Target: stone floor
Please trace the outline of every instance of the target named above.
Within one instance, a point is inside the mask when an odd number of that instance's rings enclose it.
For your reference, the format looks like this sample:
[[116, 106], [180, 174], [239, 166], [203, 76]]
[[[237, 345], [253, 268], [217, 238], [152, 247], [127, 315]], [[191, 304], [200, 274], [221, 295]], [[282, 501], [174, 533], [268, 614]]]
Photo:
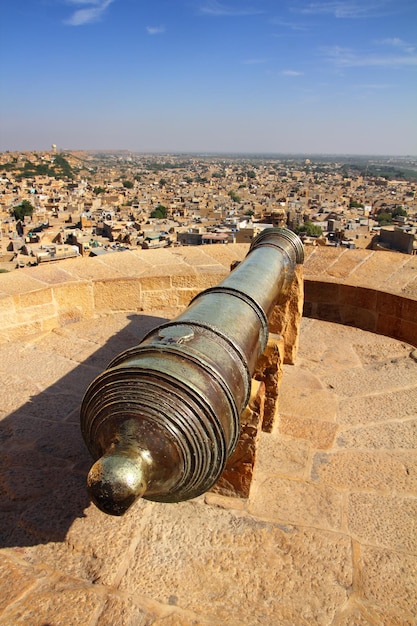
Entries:
[[84, 480], [91, 462], [82, 442], [78, 424], [79, 402], [88, 383], [120, 351], [138, 342], [144, 331], [160, 323], [163, 314], [124, 314], [73, 324], [42, 336], [0, 346], [1, 393], [0, 422], [1, 465], [0, 476], [0, 625], [46, 626], [252, 626], [261, 625], [276, 626], [410, 626], [417, 623], [417, 352], [409, 345], [352, 328], [304, 318], [297, 366], [286, 366], [280, 396], [280, 416], [273, 434], [261, 433], [252, 491], [247, 501], [228, 499], [212, 493], [182, 504], [159, 504], [142, 500], [122, 518], [107, 517], [88, 502]]

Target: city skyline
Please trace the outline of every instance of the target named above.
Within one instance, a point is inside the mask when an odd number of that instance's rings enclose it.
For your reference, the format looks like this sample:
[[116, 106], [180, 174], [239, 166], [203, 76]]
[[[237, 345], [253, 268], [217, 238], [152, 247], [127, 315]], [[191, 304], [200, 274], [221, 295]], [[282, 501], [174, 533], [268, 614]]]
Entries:
[[65, 150], [127, 150], [145, 152], [275, 153], [417, 155], [417, 38], [416, 33], [417, 7], [411, 0], [336, 0], [316, 1], [228, 0], [156, 0], [150, 4], [130, 0], [18, 0], [3, 7], [1, 42], [2, 57], [0, 150], [47, 150], [53, 144]]

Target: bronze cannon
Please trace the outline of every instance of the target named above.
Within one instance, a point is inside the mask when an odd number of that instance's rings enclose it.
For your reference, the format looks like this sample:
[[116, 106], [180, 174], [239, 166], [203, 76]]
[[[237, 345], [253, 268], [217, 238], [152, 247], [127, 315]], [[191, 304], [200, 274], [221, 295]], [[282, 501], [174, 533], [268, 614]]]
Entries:
[[91, 499], [103, 512], [121, 516], [139, 497], [162, 502], [177, 502], [197, 497], [211, 488], [219, 478], [238, 441], [241, 414], [249, 400], [252, 376], [258, 359], [265, 349], [268, 338], [268, 318], [279, 296], [287, 290], [293, 278], [296, 265], [303, 262], [304, 254], [301, 241], [293, 232], [284, 228], [267, 228], [254, 239], [244, 260], [219, 284], [198, 294], [180, 316], [155, 328], [137, 345], [117, 356], [89, 386], [83, 398], [81, 409], [81, 429], [86, 444], [95, 462], [88, 475], [87, 484]]

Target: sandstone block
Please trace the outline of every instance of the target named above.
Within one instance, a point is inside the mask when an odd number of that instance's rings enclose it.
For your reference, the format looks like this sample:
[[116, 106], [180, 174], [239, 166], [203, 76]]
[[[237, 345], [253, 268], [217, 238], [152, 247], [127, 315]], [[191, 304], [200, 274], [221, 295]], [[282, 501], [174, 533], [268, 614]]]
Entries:
[[285, 476], [291, 478], [301, 477], [305, 474], [309, 459], [310, 447], [309, 442], [299, 439], [286, 438], [275, 432], [273, 433], [260, 433], [259, 438], [259, 447], [256, 460], [255, 476], [259, 475], [266, 476], [270, 475], [277, 476]]
[[52, 301], [52, 291], [50, 287], [43, 289], [39, 289], [35, 291], [25, 292], [20, 294], [14, 298], [16, 303], [17, 309], [20, 305], [21, 308], [30, 307], [51, 303]]
[[320, 488], [313, 484], [290, 479], [281, 478], [276, 476], [266, 477], [257, 474], [256, 479], [253, 485], [248, 510], [253, 515], [276, 522], [287, 523], [303, 526], [312, 526], [328, 530], [340, 530], [342, 515], [342, 494], [328, 487]]
[[125, 310], [130, 311], [134, 311], [141, 310], [142, 306], [141, 279], [115, 279], [110, 281], [98, 281], [93, 284], [94, 309], [96, 313]]
[[175, 290], [171, 289], [172, 290], [167, 290], [149, 291], [143, 292], [142, 300], [142, 304], [143, 310], [147, 310], [162, 309], [166, 307], [176, 307], [179, 305], [179, 301], [178, 294]]
[[53, 299], [59, 311], [63, 309], [70, 309], [77, 307], [80, 309], [85, 317], [91, 317], [94, 312], [94, 307], [93, 290], [91, 284], [84, 282], [78, 282], [74, 283], [67, 283], [63, 285], [55, 285], [52, 289]]
[[[0, 587], [2, 592], [0, 595], [0, 613], [2, 613], [6, 608], [14, 603], [32, 587], [36, 585], [40, 573], [32, 571], [31, 569], [12, 560], [3, 555], [0, 565]], [[1, 616], [0, 621], [1, 624]]]
[[300, 439], [304, 439], [310, 442], [313, 448], [325, 450], [331, 448], [335, 439], [339, 427], [336, 423], [295, 416], [290, 416], [282, 414], [279, 419], [278, 428], [278, 433]]
[[143, 292], [149, 291], [170, 290], [172, 286], [171, 283], [171, 279], [170, 275], [159, 275], [155, 276], [145, 276], [141, 277], [140, 282], [141, 287]]
[[415, 524], [417, 517], [417, 500], [413, 498], [408, 498], [378, 494], [362, 493], [353, 493], [349, 495], [347, 512], [349, 532], [362, 543], [384, 547], [391, 550], [408, 552], [417, 556], [417, 535], [415, 531]]
[[408, 451], [364, 451], [349, 450], [327, 453], [318, 453], [314, 456], [311, 476], [312, 480], [321, 484], [326, 484], [338, 488], [359, 491], [375, 491], [385, 493], [391, 490], [404, 495], [414, 495], [417, 490], [417, 455]]
[[[223, 509], [205, 506], [195, 502], [173, 505], [152, 504], [152, 522], [142, 526], [139, 541], [129, 569], [121, 581], [120, 589], [128, 593], [149, 596], [166, 606], [174, 595], [178, 609], [195, 612], [220, 624], [243, 624], [252, 626], [278, 624], [330, 624], [339, 606], [347, 600], [352, 582], [352, 560], [350, 539], [338, 533], [274, 525]], [[256, 563], [256, 577], [254, 577], [254, 563]]]
[[94, 591], [72, 582], [73, 589], [70, 581], [67, 585], [51, 582], [50, 587], [46, 584], [28, 594], [19, 602], [12, 605], [0, 618], [0, 625], [5, 626], [25, 624], [41, 625], [52, 624], [56, 626], [85, 626], [101, 603], [101, 596]]
[[397, 619], [400, 615], [404, 621], [398, 624], [406, 624], [410, 621], [414, 626], [417, 613], [417, 557], [370, 546], [363, 546], [361, 550], [361, 596], [369, 605], [378, 607], [385, 619], [385, 624], [395, 624], [395, 621], [390, 621], [390, 614]]

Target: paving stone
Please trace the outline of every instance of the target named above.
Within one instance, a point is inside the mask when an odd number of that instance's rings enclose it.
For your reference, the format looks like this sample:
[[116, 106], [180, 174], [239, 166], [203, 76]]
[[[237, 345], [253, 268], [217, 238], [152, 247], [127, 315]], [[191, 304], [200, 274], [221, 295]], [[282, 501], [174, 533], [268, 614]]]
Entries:
[[263, 475], [285, 475], [289, 477], [300, 477], [304, 475], [308, 466], [310, 451], [311, 447], [308, 441], [297, 439], [287, 438], [275, 433], [260, 433], [255, 469], [255, 476], [259, 473]]
[[[70, 324], [51, 333], [0, 346], [1, 393], [0, 450], [0, 565], [6, 564], [6, 577], [0, 578], [0, 602], [5, 598], [0, 624], [113, 626], [129, 626], [315, 626], [416, 626], [416, 479], [415, 426], [417, 418], [417, 370], [408, 367], [408, 345], [335, 324], [303, 319], [298, 365], [288, 367], [283, 384], [287, 386], [279, 405], [288, 407], [272, 434], [260, 433], [252, 490], [247, 500], [226, 499], [212, 493], [193, 501], [171, 506], [141, 500], [122, 519], [105, 516], [90, 503], [84, 484], [91, 460], [79, 434], [78, 406], [89, 381], [107, 365], [108, 358], [137, 343], [144, 334], [171, 315], [158, 311], [145, 316], [130, 312]], [[146, 267], [149, 275], [168, 270], [172, 252]], [[218, 271], [218, 260], [206, 258], [214, 276]], [[180, 259], [185, 275], [191, 268]], [[68, 363], [75, 369], [65, 372]]]
[[0, 564], [0, 586], [1, 590], [0, 599], [0, 615], [6, 609], [8, 605], [12, 604], [29, 589], [33, 586], [37, 584], [40, 573], [31, 571], [27, 566], [17, 563], [3, 555]]
[[6, 369], [8, 374], [18, 377], [22, 377], [29, 380], [35, 380], [43, 386], [53, 383], [59, 378], [64, 376], [73, 370], [78, 364], [57, 354], [53, 353], [46, 354], [37, 350], [36, 346], [30, 345], [24, 347], [14, 344], [10, 344], [6, 346], [1, 346], [2, 360], [2, 369]]
[[391, 338], [369, 333], [364, 333], [361, 337], [362, 342], [359, 342], [357, 337], [352, 346], [355, 351], [358, 355], [362, 364], [365, 365], [380, 361], [384, 362], [387, 358], [387, 353], [391, 359], [410, 356], [409, 355], [413, 347], [406, 343], [395, 340]]
[[[71, 275], [65, 269], [65, 264], [55, 263], [48, 263], [46, 264], [41, 264], [32, 269], [27, 267], [19, 269], [19, 273], [25, 274], [29, 277], [34, 277], [38, 280], [50, 285], [66, 283], [71, 282]], [[32, 272], [35, 268], [37, 272]], [[13, 278], [15, 278], [15, 273], [13, 273]]]
[[417, 417], [417, 385], [390, 392], [383, 391], [379, 394], [372, 393], [372, 390], [368, 390], [369, 395], [354, 397], [343, 397], [339, 403], [339, 421], [341, 425], [347, 425], [364, 424], [386, 422], [403, 419], [411, 417]]
[[138, 606], [129, 598], [117, 597], [113, 595], [107, 597], [104, 607], [97, 620], [94, 626], [154, 626], [155, 623], [154, 614]]
[[93, 591], [78, 584], [75, 589], [63, 584], [52, 584], [36, 589], [31, 593], [27, 594], [21, 601], [10, 606], [0, 618], [0, 626], [7, 626], [24, 624], [32, 626], [85, 626], [89, 624], [92, 616], [101, 602], [101, 597]]
[[361, 595], [363, 600], [378, 608], [383, 613], [387, 624], [391, 624], [390, 615], [397, 615], [402, 612], [405, 624], [408, 619], [414, 626], [417, 613], [417, 557], [370, 546], [363, 546], [361, 553]]
[[327, 374], [323, 374], [322, 379], [323, 384], [334, 391], [341, 396], [366, 395], [372, 389], [373, 393], [399, 390], [405, 387], [415, 387], [417, 380], [417, 363], [408, 356], [403, 358], [394, 358], [387, 362], [380, 362], [361, 368], [354, 368], [340, 372], [330, 372]]
[[417, 419], [406, 420], [398, 423], [398, 421], [355, 428], [341, 432], [337, 438], [336, 443], [340, 448], [395, 449], [415, 449], [417, 440]]
[[142, 524], [142, 511], [147, 508], [145, 501], [141, 501], [124, 517], [113, 517], [104, 515], [93, 505], [89, 503], [85, 487], [85, 477], [78, 476], [78, 493], [66, 492], [66, 498], [71, 497], [71, 504], [63, 513], [58, 510], [60, 506], [64, 507], [64, 497], [61, 497], [54, 510], [48, 504], [48, 510], [56, 513], [57, 520], [48, 522], [42, 515], [46, 505], [45, 501], [38, 506], [27, 511], [20, 523], [28, 527], [33, 526], [35, 518], [38, 527], [34, 531], [49, 539], [48, 543], [36, 545], [26, 550], [24, 555], [28, 562], [36, 566], [41, 563], [56, 571], [63, 572], [68, 576], [91, 583], [110, 586], [117, 583], [119, 578], [129, 565], [132, 555], [129, 549], [132, 542], [136, 546], [135, 535]]
[[89, 503], [85, 486], [85, 477], [71, 473], [64, 468], [59, 471], [54, 467], [48, 471], [36, 470], [32, 469], [25, 474], [22, 481], [22, 474], [18, 469], [10, 470], [7, 476], [9, 480], [8, 488], [11, 493], [12, 501], [18, 500], [23, 501], [26, 505], [10, 535], [8, 545], [26, 545], [30, 546], [46, 542], [63, 541], [70, 527], [78, 517], [84, 517], [84, 510]]
[[366, 544], [376, 545], [398, 551], [404, 551], [417, 556], [417, 499], [367, 493], [351, 493], [348, 498], [347, 515], [349, 532], [359, 541]]
[[314, 455], [311, 475], [312, 480], [321, 484], [325, 484], [342, 489], [350, 489], [354, 491], [367, 491], [372, 490], [386, 493], [392, 490], [405, 495], [414, 495], [417, 491], [417, 453], [408, 451], [368, 451], [345, 450], [334, 452], [321, 452]]
[[258, 473], [252, 486], [250, 503], [248, 509], [249, 513], [261, 519], [267, 519], [283, 524], [288, 523], [303, 526], [310, 526], [333, 530], [340, 530], [342, 518], [342, 494], [326, 486], [322, 487], [309, 483], [288, 479], [280, 478], [276, 476], [265, 477]]
[[[281, 415], [278, 422], [278, 429], [279, 433], [285, 435], [307, 440], [317, 449], [329, 449], [333, 444], [339, 427], [336, 423], [328, 422], [313, 418], [300, 418], [297, 416]], [[320, 414], [320, 408], [317, 406], [317, 413]]]
[[349, 275], [349, 283], [353, 285], [367, 286], [383, 290], [386, 280], [401, 270], [404, 263], [404, 256], [395, 252], [383, 251], [375, 251], [362, 263], [357, 265], [356, 269]]
[[333, 421], [336, 417], [338, 406], [338, 400], [336, 396], [328, 390], [322, 389], [307, 388], [303, 383], [305, 376], [303, 371], [302, 376], [297, 376], [288, 371], [289, 366], [285, 366], [284, 375], [279, 394], [279, 414], [294, 415], [311, 418], [312, 412], [312, 407], [316, 407], [317, 414], [318, 418], [322, 420]]
[[[292, 623], [285, 617], [290, 615], [293, 624], [309, 623], [318, 624], [330, 623], [338, 606], [346, 600], [352, 580], [351, 547], [349, 538], [339, 534], [293, 527], [273, 525], [224, 510], [204, 507], [198, 503], [191, 502], [166, 506], [154, 504], [152, 520], [141, 528], [139, 541], [129, 569], [121, 581], [121, 588], [131, 594], [150, 595], [165, 605], [173, 595], [178, 598], [177, 606], [217, 619], [220, 624], [239, 623], [248, 625]], [[253, 558], [256, 553], [256, 577], [253, 571]], [[188, 583], [193, 580], [192, 591]]]
[[311, 254], [309, 255], [304, 264], [304, 272], [306, 277], [314, 276], [315, 277], [325, 274], [332, 265], [339, 259], [343, 252], [340, 248], [334, 247], [327, 247], [325, 248], [321, 248], [318, 254], [316, 250]]

